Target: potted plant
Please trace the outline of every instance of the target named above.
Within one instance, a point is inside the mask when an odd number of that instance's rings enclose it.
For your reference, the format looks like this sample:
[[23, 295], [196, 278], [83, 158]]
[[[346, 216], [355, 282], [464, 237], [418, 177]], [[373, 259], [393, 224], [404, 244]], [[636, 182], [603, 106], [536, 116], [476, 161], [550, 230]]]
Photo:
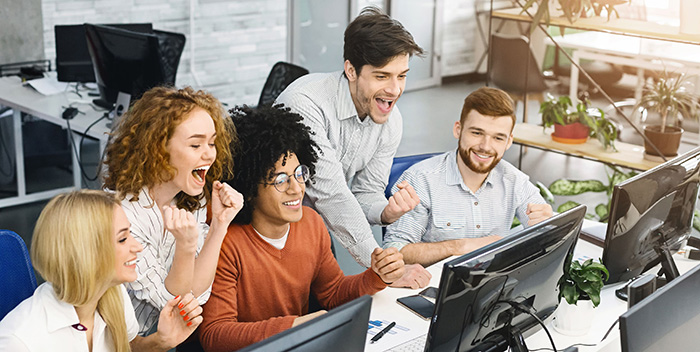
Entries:
[[617, 137], [617, 128], [613, 122], [606, 118], [604, 112], [599, 108], [588, 108], [588, 102], [584, 102], [578, 101], [574, 110], [571, 99], [567, 96], [561, 96], [558, 99], [547, 93], [547, 98], [540, 106], [540, 113], [542, 117], [543, 128], [554, 126], [554, 131], [552, 134], [552, 139], [558, 142], [570, 144], [578, 144], [585, 143], [589, 136], [597, 138], [606, 150], [609, 147], [617, 151], [613, 143]]
[[[637, 104], [637, 108], [642, 108], [661, 115], [661, 125], [644, 125], [644, 134], [659, 150], [663, 156], [670, 157], [676, 156], [683, 131], [679, 117], [697, 120], [698, 97], [694, 92], [693, 84], [686, 80], [685, 74], [674, 75], [664, 72], [661, 77], [645, 85], [641, 99]], [[645, 141], [645, 149], [646, 155], [659, 156], [658, 152]]]
[[604, 9], [607, 13], [607, 18], [609, 21], [613, 12], [619, 19], [619, 14], [614, 7], [628, 2], [628, 0], [555, 0], [528, 0], [522, 7], [523, 12], [529, 9], [533, 4], [537, 4], [537, 10], [533, 17], [530, 30], [532, 32], [543, 19], [546, 26], [549, 26], [551, 13], [550, 6], [558, 4], [560, 7], [554, 10], [560, 10], [572, 25], [579, 17], [586, 17], [591, 13], [597, 16], [601, 15]]
[[[558, 283], [560, 303], [555, 316], [554, 326], [560, 333], [571, 335], [582, 335], [587, 333], [590, 328], [592, 321], [593, 309], [600, 304], [600, 293], [609, 275], [607, 268], [601, 263], [588, 259], [582, 263], [573, 260], [570, 254], [565, 263], [564, 272]], [[560, 301], [563, 297], [567, 304]]]

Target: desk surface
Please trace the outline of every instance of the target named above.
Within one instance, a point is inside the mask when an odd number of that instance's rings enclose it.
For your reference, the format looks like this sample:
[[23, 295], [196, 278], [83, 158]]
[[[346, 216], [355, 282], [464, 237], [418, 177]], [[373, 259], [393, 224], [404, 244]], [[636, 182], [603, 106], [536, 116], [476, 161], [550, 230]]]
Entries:
[[660, 163], [644, 159], [643, 155], [644, 147], [617, 141], [615, 143], [618, 152], [604, 150], [602, 146], [597, 140], [589, 139], [586, 143], [574, 145], [560, 143], [552, 140], [550, 134], [550, 130], [543, 131], [542, 127], [532, 124], [521, 123], [515, 125], [514, 132], [514, 142], [523, 145], [536, 147], [556, 151], [575, 156], [587, 158], [628, 168], [645, 171], [656, 166]]
[[[401, 330], [394, 334], [387, 334], [376, 343], [370, 344], [368, 336], [364, 351], [372, 352], [388, 350], [404, 342], [427, 333], [430, 323], [420, 318], [396, 303], [396, 298], [417, 294], [421, 290], [415, 290], [396, 288], [388, 288], [374, 295], [370, 316], [370, 320], [396, 321], [397, 325], [411, 330]], [[553, 328], [550, 317], [547, 327], [551, 334], [559, 350], [578, 343], [590, 344], [595, 346], [580, 346], [579, 351], [620, 351], [619, 332], [619, 327], [614, 328], [606, 340], [601, 342], [602, 338], [617, 318], [627, 310], [627, 303], [616, 298], [613, 292], [623, 285], [623, 283], [605, 286], [601, 293], [601, 304], [595, 309], [594, 324], [587, 335], [575, 337], [560, 334]], [[600, 258], [602, 254], [602, 248], [585, 241], [578, 240], [573, 258], [581, 260], [588, 258]], [[542, 329], [526, 339], [528, 349], [551, 348], [546, 332]], [[674, 254], [674, 259], [680, 272], [684, 273], [699, 263]], [[430, 286], [438, 287], [443, 263], [451, 258], [427, 268], [432, 275]]]
[[[0, 105], [8, 106], [14, 109], [22, 111], [52, 123], [63, 127], [67, 127], [66, 121], [61, 117], [63, 110], [71, 104], [79, 100], [86, 100], [85, 98], [81, 98], [74, 94], [69, 92], [46, 96], [39, 93], [31, 87], [27, 85], [22, 85], [21, 80], [17, 77], [0, 77]], [[74, 132], [82, 133], [86, 130], [88, 126], [103, 115], [104, 111], [96, 111], [88, 105], [76, 105], [75, 107], [85, 113], [76, 115], [70, 122], [71, 128]], [[103, 141], [107, 141], [110, 129], [106, 126], [107, 120], [102, 120], [88, 131], [88, 136]]]
[[[581, 18], [577, 20], [572, 24], [565, 18], [552, 16], [550, 19], [550, 25], [586, 30], [600, 31], [624, 35], [639, 36], [647, 38], [694, 44], [700, 44], [700, 35], [693, 35], [680, 33], [679, 27], [666, 25], [645, 21], [612, 17], [609, 21], [603, 16], [597, 16], [590, 18]], [[519, 8], [513, 8], [509, 9], [492, 11], [492, 17], [496, 18], [530, 22], [532, 19]], [[528, 12], [534, 13], [532, 9]]]

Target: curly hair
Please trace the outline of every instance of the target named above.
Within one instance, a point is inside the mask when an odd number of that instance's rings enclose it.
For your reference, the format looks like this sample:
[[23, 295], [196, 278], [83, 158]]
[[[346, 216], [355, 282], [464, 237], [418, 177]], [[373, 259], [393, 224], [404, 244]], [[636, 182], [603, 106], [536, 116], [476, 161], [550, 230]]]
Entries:
[[202, 207], [201, 199], [210, 197], [211, 185], [214, 180], [233, 177], [232, 148], [237, 142], [235, 129], [228, 118], [222, 105], [215, 97], [206, 92], [188, 87], [177, 89], [170, 87], [156, 87], [146, 92], [130, 109], [122, 118], [113, 135], [111, 143], [106, 148], [104, 187], [116, 191], [120, 200], [131, 194], [137, 202], [140, 190], [144, 187], [149, 187], [166, 182], [174, 178], [176, 171], [170, 163], [170, 156], [166, 148], [177, 126], [189, 117], [190, 112], [197, 108], [203, 109], [212, 117], [217, 135], [215, 142], [217, 157], [206, 175], [207, 191], [197, 196], [191, 196], [181, 191], [176, 197], [176, 205], [191, 212]]
[[273, 106], [268, 105], [252, 108], [247, 106], [237, 107], [230, 110], [232, 120], [238, 133], [239, 145], [234, 145], [233, 148], [241, 147], [234, 157], [234, 163], [241, 166], [232, 179], [225, 181], [244, 196], [245, 205], [233, 220], [234, 223], [247, 224], [251, 222], [256, 200], [258, 196], [258, 185], [274, 177], [275, 165], [280, 158], [285, 157], [294, 152], [300, 163], [308, 166], [312, 182], [315, 171], [315, 164], [318, 159], [319, 146], [311, 139], [312, 132], [310, 128], [302, 123], [303, 118], [298, 114], [292, 112], [282, 104]]

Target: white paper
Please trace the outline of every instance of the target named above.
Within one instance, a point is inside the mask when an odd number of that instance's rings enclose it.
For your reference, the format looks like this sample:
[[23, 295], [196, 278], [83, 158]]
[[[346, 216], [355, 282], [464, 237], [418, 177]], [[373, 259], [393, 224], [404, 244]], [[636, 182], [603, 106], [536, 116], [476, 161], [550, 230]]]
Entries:
[[55, 77], [46, 77], [27, 81], [27, 83], [40, 93], [46, 96], [57, 94], [65, 91], [69, 83], [62, 82], [58, 82]]

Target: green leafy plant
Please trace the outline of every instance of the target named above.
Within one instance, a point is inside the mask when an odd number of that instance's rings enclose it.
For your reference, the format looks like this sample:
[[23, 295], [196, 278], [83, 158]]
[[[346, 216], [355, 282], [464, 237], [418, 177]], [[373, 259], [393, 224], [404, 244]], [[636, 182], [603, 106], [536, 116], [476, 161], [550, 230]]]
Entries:
[[569, 96], [562, 96], [555, 98], [551, 94], [547, 94], [547, 99], [540, 106], [540, 113], [542, 117], [543, 128], [551, 127], [555, 124], [563, 125], [567, 125], [579, 122], [586, 126], [590, 129], [589, 136], [598, 139], [605, 149], [610, 148], [615, 151], [617, 151], [613, 142], [617, 139], [618, 131], [617, 126], [610, 120], [605, 117], [605, 113], [599, 108], [588, 108], [590, 102], [577, 101], [575, 108]]
[[661, 133], [665, 131], [666, 126], [674, 126], [681, 127], [678, 118], [679, 113], [685, 119], [698, 120], [697, 112], [700, 105], [698, 102], [698, 96], [694, 93], [694, 89], [692, 83], [688, 81], [685, 74], [671, 74], [665, 71], [659, 78], [646, 84], [644, 88], [642, 98], [638, 103], [636, 108], [642, 108], [659, 113], [661, 116]]
[[[557, 10], [561, 10], [571, 25], [578, 19], [582, 17], [586, 17], [591, 13], [597, 16], [601, 15], [604, 9], [607, 13], [607, 18], [609, 21], [613, 12], [619, 19], [619, 14], [614, 7], [628, 2], [628, 0], [556, 0], [559, 6]], [[551, 17], [550, 4], [549, 0], [527, 0], [521, 8], [523, 13], [537, 3], [537, 10], [533, 17], [531, 24], [530, 31], [533, 32], [539, 23], [543, 20], [546, 25], [549, 26]], [[563, 35], [563, 28], [561, 28], [562, 33]]]
[[608, 270], [602, 263], [593, 261], [593, 259], [589, 259], [582, 263], [573, 260], [570, 254], [566, 261], [564, 273], [558, 282], [559, 292], [559, 300], [564, 297], [568, 304], [576, 305], [579, 299], [590, 299], [595, 308], [600, 304], [600, 292], [609, 276]]
[[[553, 195], [564, 196], [574, 196], [589, 192], [606, 192], [607, 198], [607, 202], [599, 204], [595, 206], [595, 215], [589, 214], [585, 215], [589, 219], [596, 220], [602, 222], [607, 222], [613, 189], [613, 187], [617, 184], [625, 180], [638, 174], [636, 171], [625, 172], [615, 166], [607, 165], [612, 172], [607, 171], [607, 185], [598, 180], [578, 180], [558, 179], [551, 183], [549, 187], [546, 187], [540, 183], [536, 183], [541, 195], [554, 207], [554, 199]], [[556, 207], [556, 211], [560, 213], [575, 207], [581, 204], [575, 201], [570, 200]], [[545, 197], [548, 192], [551, 196]]]

